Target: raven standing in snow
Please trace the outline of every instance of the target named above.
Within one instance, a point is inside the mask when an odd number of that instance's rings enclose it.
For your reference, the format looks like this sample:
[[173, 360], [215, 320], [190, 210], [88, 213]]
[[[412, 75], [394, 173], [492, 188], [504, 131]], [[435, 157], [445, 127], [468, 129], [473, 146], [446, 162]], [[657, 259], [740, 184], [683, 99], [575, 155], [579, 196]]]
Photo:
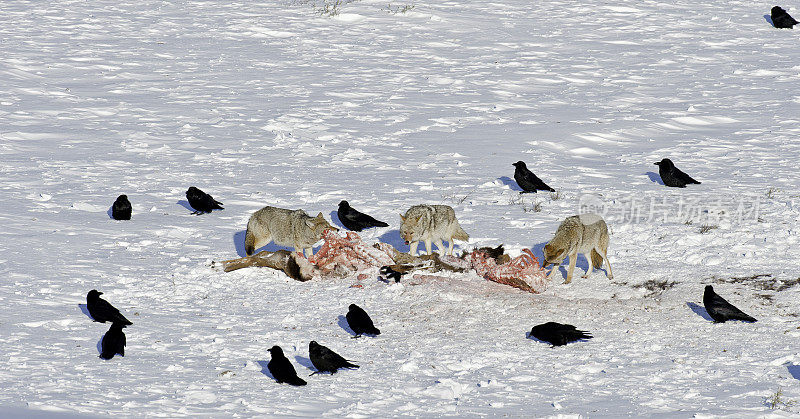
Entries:
[[670, 159], [666, 158], [654, 164], [659, 166], [659, 174], [665, 186], [682, 188], [689, 184], [701, 184], [701, 182], [695, 180], [691, 177], [677, 168]]
[[312, 375], [323, 372], [329, 372], [333, 375], [339, 368], [359, 368], [359, 366], [351, 363], [341, 356], [324, 346], [319, 344], [315, 341], [311, 341], [309, 344], [309, 358], [317, 371], [311, 374]]
[[756, 319], [746, 314], [736, 307], [714, 292], [712, 285], [707, 285], [704, 292], [703, 301], [705, 308], [709, 315], [715, 322], [720, 323], [730, 320], [739, 320], [749, 322], [756, 322]]
[[514, 178], [517, 183], [524, 191], [520, 193], [527, 193], [531, 192], [536, 193], [537, 190], [543, 190], [552, 192], [556, 191], [546, 184], [526, 167], [526, 165], [523, 161], [519, 161], [512, 164], [515, 168]]
[[94, 320], [95, 321], [103, 323], [109, 321], [113, 323], [119, 323], [124, 326], [131, 325], [133, 324], [123, 316], [118, 309], [117, 309], [105, 300], [99, 297], [104, 293], [92, 289], [87, 295], [87, 309]]
[[380, 335], [380, 330], [375, 327], [372, 320], [366, 312], [360, 307], [355, 304], [349, 304], [349, 310], [345, 317], [350, 327], [356, 335], [355, 337], [359, 337], [363, 334], [370, 335]]
[[775, 28], [786, 28], [793, 29], [793, 26], [799, 23], [782, 8], [778, 6], [774, 6], [771, 10], [771, 19]]
[[124, 349], [126, 345], [126, 336], [122, 330], [125, 326], [123, 323], [114, 322], [103, 337], [101, 343], [101, 351], [100, 358], [107, 360], [112, 359], [117, 354], [124, 357]]
[[116, 220], [131, 220], [132, 206], [126, 195], [119, 195], [115, 201], [112, 206], [112, 218]]
[[351, 231], [359, 232], [365, 229], [373, 227], [388, 227], [387, 223], [378, 220], [366, 214], [360, 212], [352, 208], [346, 200], [342, 200], [339, 204], [337, 215], [342, 224]]
[[529, 334], [537, 339], [551, 343], [554, 346], [561, 346], [571, 342], [577, 341], [583, 339], [591, 339], [592, 335], [586, 331], [576, 330], [575, 326], [553, 322], [549, 322], [532, 327], [531, 333]]
[[217, 201], [210, 195], [193, 186], [186, 191], [186, 197], [191, 207], [195, 210], [194, 214], [199, 215], [205, 213], [209, 213], [215, 209], [225, 209], [220, 205], [224, 205], [222, 203]]
[[267, 365], [267, 368], [278, 383], [287, 383], [296, 386], [304, 386], [308, 383], [302, 379], [298, 377], [295, 368], [285, 356], [281, 347], [276, 345], [269, 349], [271, 355], [271, 359]]

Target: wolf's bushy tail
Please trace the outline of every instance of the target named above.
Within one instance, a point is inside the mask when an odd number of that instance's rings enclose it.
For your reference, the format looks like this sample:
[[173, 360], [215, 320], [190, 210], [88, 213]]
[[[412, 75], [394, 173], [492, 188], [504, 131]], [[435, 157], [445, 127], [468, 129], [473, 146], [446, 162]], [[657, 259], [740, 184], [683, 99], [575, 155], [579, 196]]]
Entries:
[[[595, 269], [599, 269], [602, 267], [604, 260], [603, 256], [598, 253], [596, 249], [592, 249], [591, 254], [591, 262]], [[609, 242], [608, 236], [607, 234], [600, 237], [599, 248], [603, 250], [603, 252], [607, 254]]]
[[599, 269], [602, 267], [603, 263], [603, 258], [597, 251], [593, 249], [591, 252], [591, 261], [594, 268]]
[[249, 256], [253, 254], [255, 250], [255, 237], [250, 228], [249, 225], [248, 226], [245, 237], [245, 251], [247, 256]]
[[463, 229], [460, 225], [458, 225], [458, 229], [452, 237], [454, 239], [460, 240], [462, 241], [466, 241], [470, 240], [468, 235]]

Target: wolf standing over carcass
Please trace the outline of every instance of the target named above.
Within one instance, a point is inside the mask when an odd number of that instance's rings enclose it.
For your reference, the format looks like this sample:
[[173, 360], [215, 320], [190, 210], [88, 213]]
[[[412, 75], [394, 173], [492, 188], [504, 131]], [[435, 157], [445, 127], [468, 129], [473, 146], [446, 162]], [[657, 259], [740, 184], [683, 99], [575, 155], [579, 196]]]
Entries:
[[423, 205], [414, 205], [406, 211], [405, 215], [401, 215], [402, 222], [400, 228], [400, 234], [405, 243], [410, 245], [410, 254], [415, 256], [417, 252], [417, 247], [420, 241], [425, 242], [427, 254], [432, 254], [432, 242], [435, 242], [440, 252], [444, 253], [444, 248], [442, 240], [448, 241], [447, 255], [452, 255], [454, 244], [453, 239], [467, 241], [469, 237], [459, 224], [452, 207], [445, 205]]
[[545, 245], [543, 252], [544, 260], [544, 266], [551, 264], [555, 265], [549, 275], [548, 280], [557, 270], [564, 258], [569, 257], [569, 266], [565, 283], [570, 283], [576, 263], [578, 253], [584, 254], [590, 263], [584, 278], [588, 276], [595, 268], [602, 268], [604, 259], [608, 266], [607, 277], [613, 279], [611, 267], [607, 254], [609, 239], [608, 229], [606, 223], [598, 214], [582, 214], [566, 218], [559, 226], [553, 239]]
[[296, 251], [303, 252], [307, 257], [313, 254], [313, 244], [321, 239], [324, 231], [329, 230], [338, 231], [338, 229], [330, 225], [324, 218], [321, 212], [315, 217], [311, 217], [303, 210], [292, 210], [267, 206], [252, 214], [248, 222], [245, 240], [245, 251], [248, 256], [252, 255], [256, 249], [265, 245], [272, 241], [281, 246], [293, 246]]

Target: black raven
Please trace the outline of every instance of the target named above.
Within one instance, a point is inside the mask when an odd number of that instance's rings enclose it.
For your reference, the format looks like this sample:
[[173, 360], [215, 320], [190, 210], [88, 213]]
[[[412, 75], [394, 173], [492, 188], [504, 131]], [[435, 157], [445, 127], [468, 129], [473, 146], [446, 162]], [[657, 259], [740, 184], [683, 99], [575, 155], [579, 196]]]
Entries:
[[285, 356], [281, 347], [276, 345], [269, 349], [271, 355], [271, 359], [267, 365], [267, 368], [278, 383], [287, 383], [296, 386], [303, 386], [307, 384], [304, 380], [298, 377], [295, 368]]
[[194, 214], [199, 215], [205, 213], [209, 213], [215, 209], [225, 209], [220, 205], [224, 205], [222, 203], [217, 201], [210, 195], [193, 186], [191, 186], [186, 192], [186, 197], [191, 207], [195, 210]]
[[775, 28], [787, 28], [792, 29], [794, 25], [800, 23], [791, 16], [782, 8], [778, 6], [774, 6], [771, 10], [771, 19]]
[[704, 292], [703, 301], [705, 308], [709, 315], [715, 322], [720, 323], [730, 320], [739, 320], [749, 322], [756, 322], [756, 319], [746, 314], [714, 292], [712, 285], [707, 285]]
[[104, 293], [92, 289], [87, 295], [87, 308], [91, 316], [95, 321], [103, 323], [109, 321], [113, 323], [119, 323], [124, 326], [129, 325], [133, 324], [123, 316], [118, 309], [117, 309], [105, 300], [99, 297]]
[[124, 349], [126, 345], [126, 337], [122, 330], [126, 325], [116, 322], [114, 322], [103, 337], [101, 343], [101, 351], [100, 358], [107, 360], [112, 359], [117, 354], [118, 354], [124, 357]]
[[387, 223], [378, 220], [366, 214], [360, 212], [352, 208], [347, 201], [343, 200], [339, 203], [337, 214], [342, 224], [343, 225], [350, 230], [358, 232], [371, 227], [388, 227]]
[[682, 188], [689, 184], [700, 184], [701, 182], [697, 181], [685, 173], [675, 167], [673, 163], [670, 159], [666, 158], [654, 164], [659, 166], [659, 174], [664, 184], [665, 185], [671, 187], [678, 187]]
[[333, 375], [339, 368], [359, 368], [359, 366], [351, 363], [325, 346], [319, 344], [315, 341], [311, 341], [309, 344], [309, 357], [312, 363], [317, 370], [316, 372], [311, 374], [312, 375], [323, 372], [329, 372]]
[[536, 193], [537, 190], [543, 190], [552, 192], [556, 191], [546, 184], [526, 167], [526, 165], [523, 161], [519, 161], [512, 164], [515, 168], [514, 178], [517, 183], [524, 191], [520, 193], [526, 193], [531, 192]]
[[116, 220], [130, 220], [132, 212], [132, 205], [125, 194], [119, 196], [115, 201], [112, 206], [112, 218]]
[[355, 304], [349, 304], [349, 310], [345, 317], [350, 327], [356, 335], [358, 337], [363, 334], [372, 335], [379, 335], [381, 331], [375, 327], [372, 320], [366, 312], [360, 307]]
[[551, 343], [554, 346], [567, 345], [565, 344], [583, 339], [591, 339], [592, 335], [586, 331], [577, 330], [575, 326], [553, 322], [549, 322], [532, 327], [531, 333], [529, 334], [537, 339]]

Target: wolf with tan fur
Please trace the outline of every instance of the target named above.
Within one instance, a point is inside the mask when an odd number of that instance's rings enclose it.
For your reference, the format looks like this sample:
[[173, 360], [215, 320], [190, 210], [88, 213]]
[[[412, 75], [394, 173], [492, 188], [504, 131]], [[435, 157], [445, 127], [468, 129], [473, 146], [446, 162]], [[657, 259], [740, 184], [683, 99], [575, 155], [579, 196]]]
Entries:
[[608, 267], [607, 278], [613, 279], [612, 269], [607, 256], [609, 237], [607, 225], [601, 217], [595, 214], [582, 214], [566, 218], [559, 226], [553, 239], [545, 245], [543, 252], [544, 258], [543, 268], [550, 264], [555, 264], [548, 276], [549, 280], [557, 270], [564, 258], [569, 257], [569, 265], [565, 283], [571, 283], [578, 253], [584, 254], [589, 262], [589, 266], [586, 273], [583, 277], [586, 278], [595, 268], [600, 269], [605, 261]]
[[418, 244], [421, 240], [425, 243], [428, 254], [432, 254], [432, 243], [435, 243], [441, 253], [445, 252], [442, 240], [448, 241], [448, 248], [445, 254], [452, 255], [454, 244], [453, 239], [467, 241], [469, 237], [459, 224], [452, 207], [445, 205], [422, 205], [411, 206], [404, 215], [400, 215], [402, 222], [400, 228], [400, 234], [406, 244], [410, 244], [410, 254], [416, 256]]
[[324, 218], [321, 212], [315, 217], [311, 217], [303, 210], [292, 210], [267, 206], [252, 214], [248, 222], [245, 240], [245, 251], [248, 256], [252, 255], [255, 250], [267, 244], [271, 241], [278, 245], [285, 246], [293, 246], [295, 251], [303, 253], [308, 257], [313, 254], [313, 244], [320, 240], [324, 231], [330, 229], [338, 232], [338, 229], [330, 225]]

